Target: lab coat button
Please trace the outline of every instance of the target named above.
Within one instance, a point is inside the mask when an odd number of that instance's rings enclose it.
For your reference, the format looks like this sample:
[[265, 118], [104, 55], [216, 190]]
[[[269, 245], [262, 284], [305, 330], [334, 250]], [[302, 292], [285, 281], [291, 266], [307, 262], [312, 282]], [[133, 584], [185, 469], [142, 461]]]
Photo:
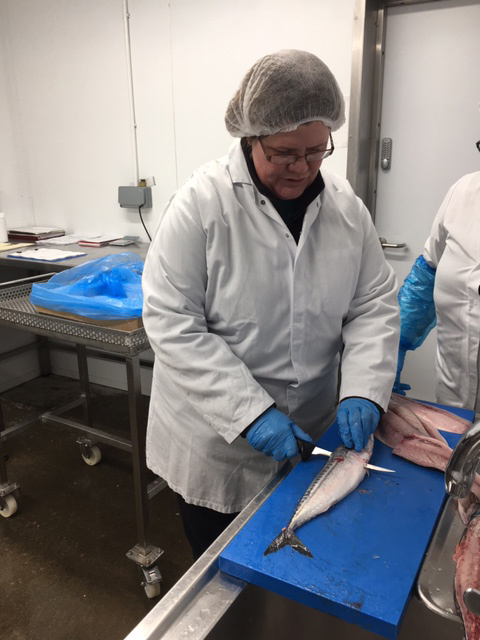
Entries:
[[286, 235], [285, 233], [285, 237], [288, 238], [291, 236], [287, 233]]
[[261, 200], [260, 202], [263, 206], [264, 204], [265, 206], [266, 202], [265, 200]]

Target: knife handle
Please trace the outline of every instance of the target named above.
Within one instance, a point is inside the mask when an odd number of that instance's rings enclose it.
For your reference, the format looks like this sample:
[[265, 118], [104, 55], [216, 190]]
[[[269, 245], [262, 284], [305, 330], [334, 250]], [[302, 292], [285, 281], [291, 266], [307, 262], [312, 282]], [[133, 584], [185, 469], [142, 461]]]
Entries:
[[300, 456], [302, 461], [305, 461], [309, 459], [315, 446], [314, 442], [308, 442], [298, 438], [296, 438], [296, 441]]

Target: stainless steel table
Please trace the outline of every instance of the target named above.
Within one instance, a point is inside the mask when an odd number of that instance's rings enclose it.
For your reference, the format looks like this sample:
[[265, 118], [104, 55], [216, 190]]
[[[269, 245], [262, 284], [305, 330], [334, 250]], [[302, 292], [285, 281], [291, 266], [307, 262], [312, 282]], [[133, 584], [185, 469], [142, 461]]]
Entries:
[[[78, 251], [84, 251], [86, 255], [54, 262], [25, 259], [21, 258], [19, 253], [18, 257], [9, 256], [7, 251], [0, 251], [0, 266], [5, 267], [10, 267], [27, 269], [35, 273], [40, 273], [53, 272], [65, 270], [80, 265], [87, 261], [103, 257], [107, 255], [129, 252], [138, 254], [141, 259], [144, 260], [149, 247], [149, 243], [135, 243], [134, 245], [123, 247], [109, 245], [101, 247], [80, 247], [74, 244], [72, 245], [59, 246], [48, 244], [40, 246], [47, 248], [54, 249]], [[27, 247], [24, 249], [29, 249], [33, 247]]]
[[[77, 433], [83, 459], [88, 465], [96, 464], [102, 457], [97, 443], [104, 443], [130, 452], [132, 456], [135, 510], [138, 542], [126, 555], [142, 569], [143, 585], [148, 596], [153, 597], [159, 594], [161, 576], [156, 562], [163, 552], [160, 548], [150, 544], [147, 538], [148, 518], [148, 500], [167, 484], [158, 477], [148, 485], [145, 452], [146, 425], [140, 418], [141, 385], [139, 355], [150, 347], [143, 327], [132, 331], [123, 331], [37, 313], [29, 300], [32, 282], [45, 279], [45, 275], [0, 284], [0, 326], [33, 333], [38, 337], [44, 368], [49, 368], [44, 359], [49, 356], [46, 348], [48, 339], [55, 339], [73, 343], [76, 349], [81, 393], [76, 401], [10, 428], [4, 424], [3, 417], [0, 411], [0, 515], [8, 517], [17, 511], [18, 484], [9, 480], [2, 448], [4, 442], [35, 424], [39, 418], [42, 423], [63, 427]], [[121, 358], [126, 364], [130, 430], [131, 439], [127, 440], [94, 427], [90, 397], [87, 357], [86, 348], [107, 352]], [[62, 416], [75, 406], [82, 406], [84, 420], [81, 424]]]

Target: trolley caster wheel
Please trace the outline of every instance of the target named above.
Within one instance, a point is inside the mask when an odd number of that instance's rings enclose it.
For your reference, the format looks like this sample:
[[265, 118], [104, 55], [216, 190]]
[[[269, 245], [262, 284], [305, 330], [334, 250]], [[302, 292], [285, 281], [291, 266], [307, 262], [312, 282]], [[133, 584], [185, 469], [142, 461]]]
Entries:
[[145, 592], [147, 597], [151, 599], [159, 596], [161, 591], [160, 585], [160, 581], [156, 583], [152, 584], [145, 584], [144, 586]]
[[8, 495], [0, 499], [0, 515], [6, 518], [11, 516], [16, 513], [17, 509], [17, 501], [13, 495]]
[[92, 445], [89, 449], [89, 457], [82, 453], [82, 458], [84, 462], [88, 465], [93, 466], [99, 463], [102, 457], [101, 451], [97, 445]]

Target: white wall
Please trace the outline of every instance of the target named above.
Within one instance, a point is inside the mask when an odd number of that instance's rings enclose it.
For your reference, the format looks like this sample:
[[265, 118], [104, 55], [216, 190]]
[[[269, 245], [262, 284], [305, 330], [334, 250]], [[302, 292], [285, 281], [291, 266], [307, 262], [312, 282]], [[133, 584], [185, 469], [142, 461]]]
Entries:
[[[136, 235], [147, 241], [137, 211], [120, 208], [117, 203], [117, 187], [132, 184], [135, 175], [124, 19], [123, 0], [0, 0], [0, 209], [6, 212], [8, 226], [28, 224], [63, 226], [69, 233], [114, 233]], [[139, 173], [141, 178], [154, 176], [153, 208], [143, 214], [151, 234], [164, 204], [197, 165], [226, 153], [231, 141], [222, 122], [226, 106], [247, 68], [262, 55], [281, 48], [301, 48], [314, 52], [330, 66], [349, 101], [354, 0], [186, 0], [129, 0], [131, 46]], [[335, 136], [336, 153], [328, 160], [330, 170], [346, 175], [348, 122]], [[93, 362], [91, 380], [123, 386], [123, 375], [113, 366], [106, 372]], [[66, 375], [72, 370], [68, 358], [57, 355], [51, 357], [55, 368]]]
[[[353, 0], [299, 0], [294, 6], [290, 0], [188, 0], [171, 2], [172, 66], [178, 177], [180, 182], [188, 176], [191, 170], [200, 164], [225, 153], [232, 140], [224, 126], [225, 108], [247, 69], [260, 57], [275, 50], [286, 48], [306, 49], [316, 54], [328, 64], [336, 76], [345, 95], [349, 96], [351, 65], [353, 13]], [[348, 125], [335, 135], [336, 150], [329, 168], [345, 175]]]
[[[134, 170], [128, 76], [122, 0], [40, 0], [0, 0], [0, 38], [2, 42], [0, 121], [2, 152], [0, 159], [0, 209], [6, 212], [8, 225], [32, 224], [65, 226], [69, 232], [123, 232], [145, 236], [136, 211], [121, 209], [117, 203], [117, 187], [133, 182]], [[143, 215], [151, 230], [170, 195], [197, 165], [225, 153], [231, 141], [223, 125], [224, 109], [245, 70], [261, 55], [280, 48], [304, 48], [315, 52], [331, 66], [345, 94], [349, 94], [353, 0], [300, 0], [294, 8], [288, 0], [241, 0], [129, 0], [131, 43], [140, 178], [154, 176], [157, 184], [153, 191], [154, 207]], [[345, 173], [347, 129], [346, 125], [336, 139], [337, 152], [331, 163], [338, 172]]]

